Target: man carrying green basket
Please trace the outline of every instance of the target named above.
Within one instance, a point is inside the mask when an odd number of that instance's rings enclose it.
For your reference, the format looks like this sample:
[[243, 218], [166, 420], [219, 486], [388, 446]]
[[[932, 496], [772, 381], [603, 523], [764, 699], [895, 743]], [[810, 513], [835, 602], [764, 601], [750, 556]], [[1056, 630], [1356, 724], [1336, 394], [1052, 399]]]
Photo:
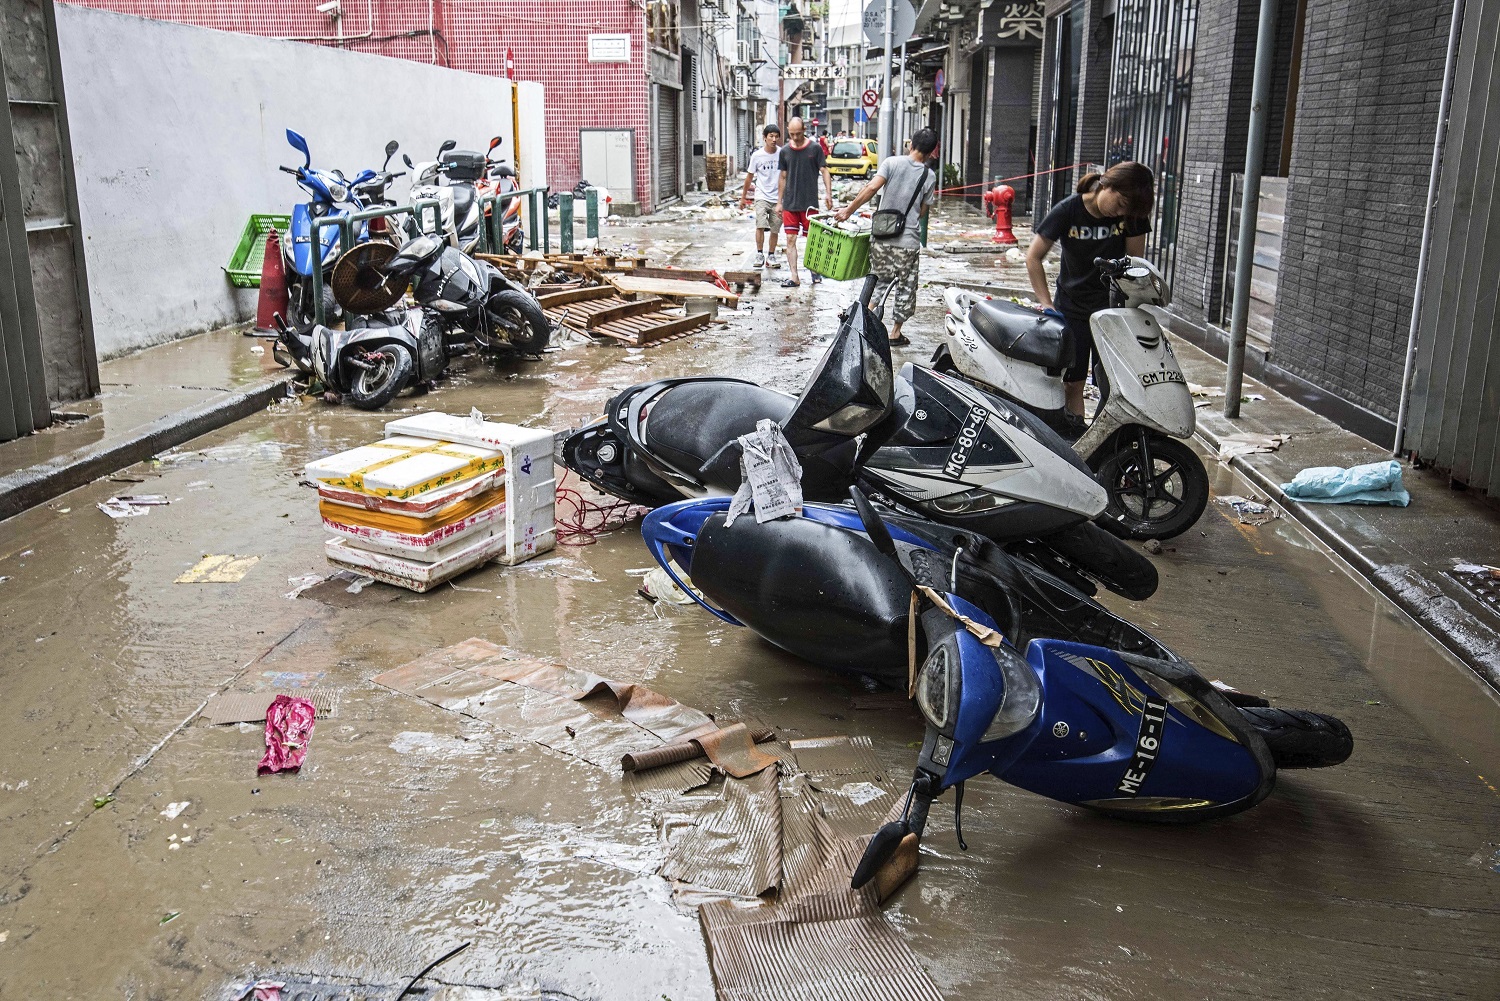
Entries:
[[909, 154], [889, 157], [881, 163], [876, 174], [849, 205], [838, 212], [834, 218], [843, 223], [862, 205], [881, 191], [880, 208], [873, 214], [869, 258], [870, 271], [879, 278], [874, 297], [883, 304], [887, 290], [894, 296], [893, 323], [890, 332], [892, 345], [908, 344], [909, 340], [902, 332], [902, 324], [915, 313], [920, 251], [918, 233], [921, 217], [927, 213], [936, 188], [936, 174], [926, 164], [938, 146], [937, 134], [930, 128], [921, 128], [911, 137]]

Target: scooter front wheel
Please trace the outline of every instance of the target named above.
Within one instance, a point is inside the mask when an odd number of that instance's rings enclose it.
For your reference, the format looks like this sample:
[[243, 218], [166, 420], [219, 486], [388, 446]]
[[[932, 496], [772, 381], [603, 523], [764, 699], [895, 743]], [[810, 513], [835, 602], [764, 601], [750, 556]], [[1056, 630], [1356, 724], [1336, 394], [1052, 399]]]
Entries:
[[1240, 712], [1265, 741], [1278, 768], [1313, 768], [1337, 765], [1348, 759], [1353, 751], [1353, 738], [1346, 724], [1334, 716], [1309, 711], [1262, 707], [1239, 707]]
[[1209, 495], [1208, 474], [1197, 452], [1178, 439], [1153, 433], [1136, 436], [1123, 432], [1088, 460], [1109, 495], [1109, 506], [1098, 522], [1123, 539], [1167, 539], [1179, 535], [1195, 524], [1205, 509]]
[[406, 348], [398, 344], [386, 344], [370, 351], [361, 359], [367, 367], [359, 368], [346, 394], [348, 401], [360, 409], [375, 410], [385, 406], [413, 379], [414, 362]]

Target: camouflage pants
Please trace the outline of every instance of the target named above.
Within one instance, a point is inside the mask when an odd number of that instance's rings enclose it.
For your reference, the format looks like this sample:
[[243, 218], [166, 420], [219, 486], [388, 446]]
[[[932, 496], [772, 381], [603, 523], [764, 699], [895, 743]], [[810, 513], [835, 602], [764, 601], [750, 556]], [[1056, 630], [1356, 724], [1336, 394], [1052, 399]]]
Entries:
[[893, 246], [884, 241], [871, 239], [869, 256], [870, 271], [879, 278], [872, 302], [879, 303], [882, 315], [884, 314], [883, 299], [889, 287], [893, 302], [892, 323], [903, 323], [915, 313], [919, 267], [920, 249]]

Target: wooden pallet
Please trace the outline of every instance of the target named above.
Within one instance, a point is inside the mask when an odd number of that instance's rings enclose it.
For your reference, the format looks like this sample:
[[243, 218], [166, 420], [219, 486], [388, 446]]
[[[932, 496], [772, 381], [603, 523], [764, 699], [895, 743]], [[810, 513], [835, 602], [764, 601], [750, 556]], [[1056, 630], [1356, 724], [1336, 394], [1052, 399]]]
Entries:
[[707, 313], [677, 316], [662, 312], [667, 304], [661, 299], [653, 297], [626, 298], [610, 285], [573, 289], [540, 296], [538, 300], [550, 320], [596, 337], [601, 337], [633, 347], [644, 347], [679, 337], [708, 325], [711, 318]]

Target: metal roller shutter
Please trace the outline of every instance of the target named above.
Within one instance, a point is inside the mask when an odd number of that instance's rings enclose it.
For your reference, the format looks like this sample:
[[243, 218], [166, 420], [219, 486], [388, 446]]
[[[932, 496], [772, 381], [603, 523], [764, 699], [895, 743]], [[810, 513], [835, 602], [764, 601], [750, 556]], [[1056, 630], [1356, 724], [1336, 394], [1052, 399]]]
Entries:
[[657, 86], [655, 115], [657, 136], [656, 158], [657, 162], [656, 197], [659, 202], [679, 197], [682, 152], [680, 122], [680, 97], [678, 91], [662, 86]]

